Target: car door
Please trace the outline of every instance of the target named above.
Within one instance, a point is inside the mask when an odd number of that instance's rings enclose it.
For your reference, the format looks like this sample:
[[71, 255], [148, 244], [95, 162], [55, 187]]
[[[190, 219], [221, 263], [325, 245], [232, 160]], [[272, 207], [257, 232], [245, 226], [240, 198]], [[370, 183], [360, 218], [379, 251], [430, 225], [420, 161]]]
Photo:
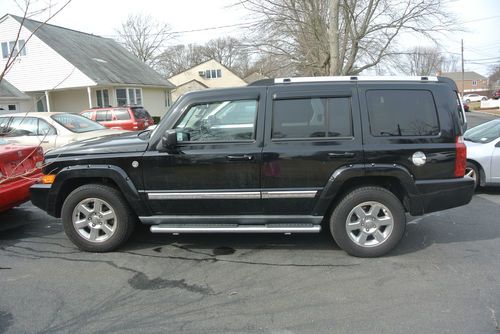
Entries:
[[264, 214], [311, 214], [313, 207], [334, 171], [343, 166], [362, 162], [363, 155], [359, 111], [355, 83], [332, 83], [319, 85], [311, 84], [294, 84], [270, 87], [267, 100], [266, 127], [262, 172], [262, 197]]
[[494, 149], [491, 162], [491, 169], [490, 167], [491, 175], [491, 182], [500, 184], [500, 138], [498, 138], [496, 143]]
[[[261, 213], [260, 186], [260, 173], [262, 142], [262, 126], [256, 125], [263, 122], [265, 90], [248, 88], [243, 92], [239, 90], [233, 93], [229, 92], [219, 95], [209, 94], [205, 97], [194, 99], [179, 107], [183, 112], [173, 120], [170, 128], [175, 128], [185, 140], [179, 142], [179, 148], [166, 152], [157, 145], [145, 153], [143, 160], [144, 182], [144, 192], [151, 209], [155, 215], [233, 215], [256, 214]], [[159, 131], [166, 131], [163, 126]]]

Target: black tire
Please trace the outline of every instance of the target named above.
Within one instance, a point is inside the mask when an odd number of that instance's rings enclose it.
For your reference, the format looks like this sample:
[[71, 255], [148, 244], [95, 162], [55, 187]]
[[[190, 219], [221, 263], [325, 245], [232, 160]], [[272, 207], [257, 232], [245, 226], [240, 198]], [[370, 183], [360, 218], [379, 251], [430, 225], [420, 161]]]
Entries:
[[473, 178], [474, 180], [474, 192], [480, 185], [480, 176], [478, 167], [473, 163], [469, 161], [467, 161], [466, 169], [465, 174]]
[[[333, 238], [340, 247], [349, 254], [358, 257], [365, 257], [369, 258], [382, 256], [392, 250], [400, 241], [404, 233], [406, 226], [406, 217], [404, 207], [398, 198], [392, 193], [385, 188], [374, 186], [368, 186], [355, 189], [344, 196], [333, 211], [330, 217], [330, 228]], [[348, 217], [357, 206], [369, 202], [382, 204], [389, 212], [392, 216], [393, 225], [385, 240], [378, 245], [362, 246], [353, 241], [347, 231], [347, 221]], [[359, 233], [365, 233], [362, 227]], [[384, 213], [388, 212], [385, 209]]]
[[469, 103], [470, 103], [470, 99], [468, 99], [464, 102]]
[[[68, 238], [81, 250], [92, 252], [108, 252], [116, 249], [127, 241], [134, 229], [137, 218], [119, 191], [111, 187], [100, 184], [87, 184], [79, 187], [69, 194], [63, 204], [61, 215], [64, 230]], [[77, 229], [73, 222], [73, 215], [79, 203], [86, 200], [92, 201], [93, 198], [104, 202], [104, 207], [108, 209], [113, 213], [115, 218], [109, 220], [112, 224], [113, 231], [108, 238], [104, 230], [97, 233], [102, 233], [101, 238], [107, 237], [107, 239], [99, 241], [91, 241], [80, 234], [90, 229], [90, 225], [84, 229]]]

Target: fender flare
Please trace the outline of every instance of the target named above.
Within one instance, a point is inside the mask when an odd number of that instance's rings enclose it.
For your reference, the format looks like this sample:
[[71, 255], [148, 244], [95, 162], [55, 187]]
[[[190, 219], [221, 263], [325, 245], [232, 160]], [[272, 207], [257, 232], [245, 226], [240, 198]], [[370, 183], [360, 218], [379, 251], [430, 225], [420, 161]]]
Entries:
[[371, 177], [389, 177], [397, 179], [403, 187], [408, 195], [410, 200], [410, 213], [419, 213], [422, 209], [422, 205], [418, 199], [419, 193], [412, 175], [405, 167], [397, 164], [355, 164], [343, 166], [333, 172], [323, 190], [313, 210], [313, 215], [326, 215], [331, 203], [336, 199], [344, 185], [350, 180], [354, 178]]
[[120, 167], [112, 165], [74, 165], [65, 167], [58, 173], [51, 187], [48, 200], [48, 208], [51, 212], [48, 214], [56, 215], [57, 207], [62, 188], [67, 181], [76, 179], [95, 178], [103, 178], [112, 180], [116, 184], [126, 200], [137, 215], [142, 214], [146, 211], [140, 195], [137, 189], [125, 171]]

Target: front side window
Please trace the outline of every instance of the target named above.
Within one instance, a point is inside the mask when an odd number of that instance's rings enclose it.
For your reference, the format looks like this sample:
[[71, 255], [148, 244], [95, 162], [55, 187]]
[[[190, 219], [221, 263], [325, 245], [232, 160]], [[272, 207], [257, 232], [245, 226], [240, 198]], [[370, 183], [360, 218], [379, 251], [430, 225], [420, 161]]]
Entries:
[[439, 125], [437, 116], [437, 112], [433, 97], [430, 91], [422, 90], [369, 90], [366, 94], [371, 133], [374, 136], [433, 136], [439, 134]]
[[8, 136], [36, 136], [38, 133], [38, 122], [37, 118], [31, 117], [13, 117], [13, 119], [9, 126], [12, 129]]
[[321, 137], [352, 137], [352, 128], [350, 98], [344, 97], [336, 97], [334, 98], [313, 98], [297, 99], [275, 100], [273, 104], [272, 139], [303, 139]]
[[175, 128], [181, 130], [186, 134], [190, 142], [200, 142], [221, 141], [225, 142], [234, 141], [246, 141], [255, 139], [255, 128], [257, 113], [257, 106], [258, 102], [255, 100], [239, 100], [235, 101], [225, 101], [197, 104], [190, 107], [185, 113]]
[[114, 118], [117, 120], [128, 120], [131, 118], [128, 109], [115, 109], [113, 110]]

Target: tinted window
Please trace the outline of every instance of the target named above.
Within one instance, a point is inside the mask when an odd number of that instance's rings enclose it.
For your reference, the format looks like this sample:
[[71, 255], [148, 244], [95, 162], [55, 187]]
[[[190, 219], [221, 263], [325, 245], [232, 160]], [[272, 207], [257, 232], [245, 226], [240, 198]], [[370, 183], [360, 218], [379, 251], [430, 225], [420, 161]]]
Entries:
[[113, 112], [114, 118], [117, 120], [128, 120], [131, 118], [128, 110], [126, 109], [114, 109]]
[[134, 115], [136, 119], [143, 119], [147, 118], [147, 113], [145, 109], [141, 107], [134, 107], [132, 108], [131, 108]]
[[255, 126], [257, 111], [257, 100], [240, 100], [238, 101], [228, 101], [199, 104], [190, 107], [180, 120], [176, 128], [185, 130], [183, 131], [189, 135], [189, 141], [232, 141], [251, 140], [255, 138]]
[[337, 137], [348, 137], [352, 136], [350, 98], [310, 98], [308, 99], [298, 99], [276, 100], [273, 104], [273, 114], [272, 137], [276, 139], [293, 138]]
[[96, 121], [100, 122], [101, 121], [111, 121], [111, 113], [107, 110], [98, 110], [100, 111], [96, 111]]
[[371, 90], [366, 93], [371, 132], [375, 136], [424, 136], [437, 135], [439, 132], [439, 128], [436, 110], [432, 95], [429, 91], [419, 90]]

